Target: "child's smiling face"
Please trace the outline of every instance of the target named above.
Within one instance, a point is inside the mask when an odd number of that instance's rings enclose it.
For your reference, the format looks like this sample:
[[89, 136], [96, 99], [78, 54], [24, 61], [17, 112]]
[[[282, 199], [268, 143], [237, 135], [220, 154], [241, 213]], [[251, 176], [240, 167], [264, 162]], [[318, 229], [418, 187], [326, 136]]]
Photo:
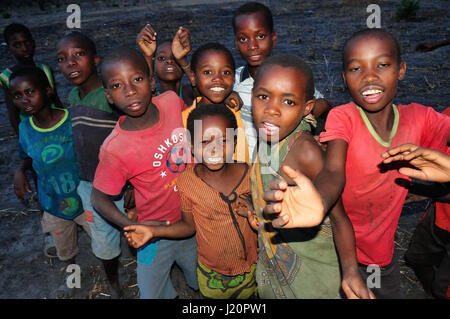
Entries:
[[252, 96], [253, 118], [255, 126], [262, 139], [271, 142], [276, 142], [285, 138], [296, 128], [304, 116], [310, 112], [314, 105], [314, 99], [307, 101], [305, 93], [306, 87], [306, 76], [300, 71], [293, 67], [284, 67], [277, 65], [269, 65], [260, 70], [259, 81], [256, 82], [252, 92]]
[[221, 115], [215, 115], [211, 116], [205, 116], [201, 119], [202, 127], [201, 132], [196, 130], [194, 134], [202, 133], [199, 139], [196, 134], [194, 137], [194, 144], [192, 147], [193, 154], [197, 161], [201, 163], [211, 171], [217, 171], [223, 168], [226, 163], [232, 162], [235, 146], [235, 141], [233, 129], [227, 129], [230, 125], [229, 120]]
[[272, 48], [276, 45], [277, 37], [276, 33], [270, 31], [265, 20], [263, 13], [259, 12], [241, 15], [236, 17], [235, 26], [236, 33], [235, 40], [235, 45], [244, 60], [251, 66], [255, 67], [260, 65], [272, 52]]
[[402, 61], [398, 61], [397, 54], [393, 41], [386, 38], [368, 35], [355, 38], [347, 45], [344, 57], [344, 63], [343, 78], [355, 103], [368, 112], [377, 112], [392, 104], [396, 92], [398, 80], [403, 79], [406, 69], [406, 64]]
[[234, 73], [233, 63], [224, 52], [215, 50], [208, 50], [203, 53], [199, 59], [195, 71], [194, 69], [195, 77], [195, 85], [203, 98], [202, 101], [203, 104], [215, 104], [222, 103], [231, 92], [233, 87], [235, 74]]
[[28, 115], [34, 115], [38, 113], [42, 108], [48, 104], [48, 100], [51, 93], [51, 89], [49, 86], [46, 90], [36, 83], [36, 80], [29, 76], [18, 76], [11, 81], [10, 85], [10, 89], [13, 100], [15, 105]]
[[75, 39], [67, 38], [62, 40], [58, 43], [57, 52], [57, 63], [63, 75], [67, 80], [75, 85], [79, 86], [87, 82], [90, 77], [97, 72], [96, 67], [100, 60], [100, 58], [91, 52], [90, 53], [81, 39]]
[[155, 71], [157, 76], [159, 80], [166, 81], [176, 81], [181, 79], [183, 72], [180, 67], [176, 62], [171, 49], [171, 43], [165, 42], [158, 46], [155, 56]]
[[124, 57], [124, 58], [114, 63], [111, 63], [102, 69], [104, 79], [106, 79], [105, 84], [105, 94], [109, 102], [114, 105], [130, 117], [140, 117], [146, 112], [151, 102], [152, 93], [151, 92], [152, 82], [151, 77], [145, 71], [144, 66], [132, 59]]

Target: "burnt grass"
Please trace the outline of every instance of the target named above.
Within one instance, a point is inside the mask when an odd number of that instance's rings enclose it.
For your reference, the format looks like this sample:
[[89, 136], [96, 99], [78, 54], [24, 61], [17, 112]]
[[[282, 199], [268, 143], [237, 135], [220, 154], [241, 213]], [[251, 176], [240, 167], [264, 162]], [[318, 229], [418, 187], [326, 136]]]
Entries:
[[[273, 53], [294, 53], [303, 57], [313, 67], [316, 87], [333, 106], [347, 103], [350, 99], [341, 79], [341, 49], [346, 38], [354, 32], [366, 26], [367, 13], [366, 8], [368, 3], [380, 4], [381, 10], [381, 26], [396, 35], [400, 41], [407, 67], [405, 79], [399, 83], [396, 103], [404, 104], [415, 102], [434, 107], [438, 112], [446, 108], [450, 95], [449, 87], [450, 77], [449, 46], [426, 53], [415, 52], [415, 45], [424, 42], [439, 42], [450, 37], [449, 9], [447, 1], [421, 1], [417, 16], [411, 21], [395, 21], [395, 11], [398, 5], [397, 1], [285, 1], [261, 1], [271, 8], [279, 41]], [[64, 283], [66, 263], [45, 257], [43, 253], [44, 238], [40, 224], [40, 214], [35, 202], [23, 203], [15, 197], [13, 187], [13, 174], [20, 164], [16, 138], [9, 123], [2, 93], [0, 99], [0, 230], [0, 298], [59, 298], [55, 290]], [[183, 25], [191, 30], [193, 50], [207, 42], [219, 42], [226, 45], [233, 53], [237, 66], [243, 65], [243, 61], [234, 47], [234, 39], [231, 24], [232, 13], [243, 1], [174, 0], [170, 1], [80, 1], [81, 13], [81, 30], [95, 41], [100, 56], [117, 47], [135, 47], [135, 38], [140, 29], [147, 23], [151, 23], [158, 33], [159, 39], [171, 39], [179, 26]], [[37, 44], [35, 61], [51, 66], [55, 72], [58, 94], [65, 104], [71, 86], [63, 77], [57, 68], [55, 49], [57, 41], [67, 32], [66, 20], [70, 13], [65, 12], [67, 5], [75, 1], [45, 1], [44, 11], [32, 1], [3, 1], [0, 5], [0, 29], [13, 22], [23, 23], [31, 29]], [[401, 288], [406, 298], [417, 299], [429, 298], [422, 289], [412, 270], [404, 263], [403, 256], [417, 223], [427, 203], [423, 201], [418, 203], [405, 204], [395, 237], [395, 247], [400, 255], [401, 277]], [[76, 261], [81, 266], [82, 281], [73, 298], [87, 298], [98, 299], [109, 298], [106, 280], [99, 261], [92, 253], [88, 236], [80, 230], [79, 235], [80, 252]], [[136, 271], [135, 252], [123, 241], [121, 258], [121, 281], [126, 298], [138, 298], [139, 291], [136, 282]], [[187, 287], [178, 268], [173, 267], [172, 278], [181, 298], [199, 298], [197, 294]], [[5, 49], [1, 47], [0, 63], [2, 70], [15, 62]]]

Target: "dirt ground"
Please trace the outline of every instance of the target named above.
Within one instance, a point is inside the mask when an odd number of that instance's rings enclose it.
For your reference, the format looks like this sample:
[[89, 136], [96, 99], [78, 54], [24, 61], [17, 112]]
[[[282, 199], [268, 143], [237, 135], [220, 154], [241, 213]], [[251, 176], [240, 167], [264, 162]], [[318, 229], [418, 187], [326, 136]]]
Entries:
[[[394, 33], [400, 40], [407, 66], [407, 75], [398, 88], [397, 103], [415, 102], [431, 106], [440, 112], [446, 107], [450, 97], [449, 83], [450, 77], [449, 46], [427, 53], [414, 52], [415, 45], [422, 42], [436, 42], [450, 38], [449, 6], [447, 1], [420, 1], [420, 9], [415, 20], [396, 22], [394, 18], [398, 1], [294, 1], [284, 0], [280, 1], [262, 1], [273, 10], [275, 29], [278, 34], [278, 44], [274, 52], [296, 53], [302, 56], [311, 64], [315, 74], [316, 87], [334, 106], [350, 101], [340, 77], [341, 63], [341, 50], [344, 40], [355, 31], [366, 26], [367, 13], [366, 9], [367, 3], [378, 3], [381, 8], [381, 25]], [[55, 72], [59, 96], [65, 103], [71, 86], [65, 80], [57, 68], [55, 54], [56, 43], [66, 32], [67, 4], [75, 2], [81, 6], [81, 31], [94, 39], [100, 55], [105, 55], [110, 49], [120, 46], [135, 47], [135, 38], [139, 30], [148, 22], [153, 23], [160, 39], [171, 38], [181, 24], [191, 29], [193, 49], [208, 41], [222, 42], [232, 50], [238, 66], [244, 63], [234, 48], [231, 21], [232, 13], [243, 1], [209, 1], [205, 0], [139, 1], [46, 1], [45, 10], [40, 10], [35, 2], [18, 1], [2, 1], [0, 5], [0, 29], [13, 22], [22, 22], [30, 28], [37, 42], [35, 61], [50, 65]], [[16, 198], [13, 191], [13, 173], [20, 163], [17, 150], [17, 140], [9, 123], [2, 93], [0, 100], [0, 200], [0, 298], [27, 299], [57, 298], [56, 290], [63, 282], [66, 274], [64, 263], [43, 256], [44, 237], [39, 223], [40, 213], [33, 203], [26, 205]], [[402, 290], [407, 298], [416, 299], [429, 298], [424, 293], [412, 270], [404, 264], [403, 255], [426, 202], [405, 205], [395, 238], [395, 246], [401, 257]], [[108, 291], [100, 263], [92, 254], [88, 236], [80, 230], [79, 235], [80, 254], [76, 257], [82, 273], [81, 289], [77, 289], [74, 298], [108, 298]], [[134, 252], [123, 241], [123, 252], [121, 257], [122, 283], [127, 298], [138, 298], [138, 288], [136, 282], [136, 264]], [[172, 277], [181, 298], [198, 298], [196, 294], [186, 286], [178, 269], [174, 268]], [[13, 64], [12, 57], [1, 46], [0, 65], [2, 69]]]

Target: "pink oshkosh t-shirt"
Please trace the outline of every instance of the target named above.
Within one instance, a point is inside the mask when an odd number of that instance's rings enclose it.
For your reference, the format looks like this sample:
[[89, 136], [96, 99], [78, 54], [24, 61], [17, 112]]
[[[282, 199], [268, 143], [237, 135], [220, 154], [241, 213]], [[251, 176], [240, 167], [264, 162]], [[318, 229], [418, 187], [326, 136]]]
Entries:
[[169, 220], [172, 224], [181, 218], [180, 200], [176, 187], [176, 181], [180, 173], [184, 171], [189, 162], [190, 156], [186, 147], [186, 137], [181, 118], [181, 112], [185, 107], [184, 102], [173, 91], [168, 91], [152, 99], [160, 113], [160, 120], [152, 127], [144, 130], [134, 131], [126, 131], [120, 128], [120, 124], [126, 117], [121, 117], [112, 132], [105, 140], [100, 150], [99, 158], [100, 162], [97, 168], [93, 184], [95, 188], [109, 195], [116, 195], [120, 193], [126, 182], [130, 181], [134, 188], [135, 199], [139, 222], [147, 220]]
[[402, 209], [408, 190], [402, 182], [409, 181], [406, 176], [400, 174], [396, 168], [383, 166], [381, 154], [388, 149], [406, 143], [412, 143], [425, 147], [436, 149], [440, 149], [446, 144], [450, 129], [450, 121], [448, 117], [437, 112], [430, 108], [415, 103], [397, 106], [398, 114], [398, 125], [390, 145], [382, 145], [374, 136], [369, 129], [356, 105], [352, 102], [332, 109], [328, 115], [325, 127], [325, 132], [320, 133], [320, 142], [324, 143], [331, 140], [340, 139], [348, 143], [346, 163], [346, 183], [342, 196], [344, 207], [354, 228], [356, 241], [358, 262], [366, 265], [375, 264], [381, 266], [386, 266], [391, 262], [394, 249], [394, 236]]

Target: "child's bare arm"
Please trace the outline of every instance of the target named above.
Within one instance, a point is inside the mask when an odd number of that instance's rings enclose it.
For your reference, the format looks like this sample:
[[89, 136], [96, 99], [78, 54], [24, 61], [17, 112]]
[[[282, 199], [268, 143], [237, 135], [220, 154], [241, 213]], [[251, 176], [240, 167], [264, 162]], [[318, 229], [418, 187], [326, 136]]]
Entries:
[[138, 225], [131, 225], [124, 227], [125, 234], [129, 243], [136, 248], [140, 247], [153, 238], [183, 238], [191, 236], [195, 233], [195, 226], [193, 217], [191, 213], [186, 213], [182, 212], [182, 219], [174, 224], [166, 226], [151, 226], [142, 224]]
[[125, 226], [132, 224], [132, 221], [117, 208], [110, 196], [102, 192], [94, 187], [91, 196], [91, 202], [93, 206], [99, 213], [109, 221], [118, 226], [122, 228]]
[[344, 140], [337, 139], [328, 142], [324, 165], [322, 169], [314, 181], [314, 185], [321, 197], [325, 212], [329, 211], [337, 201], [341, 194], [345, 185], [346, 178], [345, 175], [345, 168], [348, 144]]
[[330, 213], [330, 219], [332, 227], [334, 240], [336, 245], [342, 270], [342, 288], [348, 299], [374, 299], [375, 297], [365, 284], [360, 275], [357, 263], [355, 238], [353, 228], [344, 210], [341, 199], [339, 199], [335, 206], [332, 209]]
[[151, 74], [153, 74], [153, 61], [152, 61], [156, 48], [157, 43], [156, 40], [156, 32], [150, 24], [146, 24], [146, 25], [139, 33], [136, 42], [138, 46], [142, 52], [147, 62]]
[[176, 61], [180, 66], [188, 78], [192, 86], [195, 86], [194, 73], [192, 72], [190, 64], [187, 59], [187, 56], [190, 52], [192, 48], [190, 38], [190, 33], [189, 29], [184, 27], [180, 27], [174, 37], [172, 44], [171, 50], [174, 57]]
[[20, 168], [15, 172], [14, 179], [14, 191], [16, 196], [21, 199], [25, 201], [27, 200], [25, 193], [25, 191], [29, 193], [31, 193], [32, 192], [28, 181], [25, 174], [26, 170], [31, 169], [32, 165], [32, 160], [31, 158], [27, 158], [23, 160], [23, 161]]

